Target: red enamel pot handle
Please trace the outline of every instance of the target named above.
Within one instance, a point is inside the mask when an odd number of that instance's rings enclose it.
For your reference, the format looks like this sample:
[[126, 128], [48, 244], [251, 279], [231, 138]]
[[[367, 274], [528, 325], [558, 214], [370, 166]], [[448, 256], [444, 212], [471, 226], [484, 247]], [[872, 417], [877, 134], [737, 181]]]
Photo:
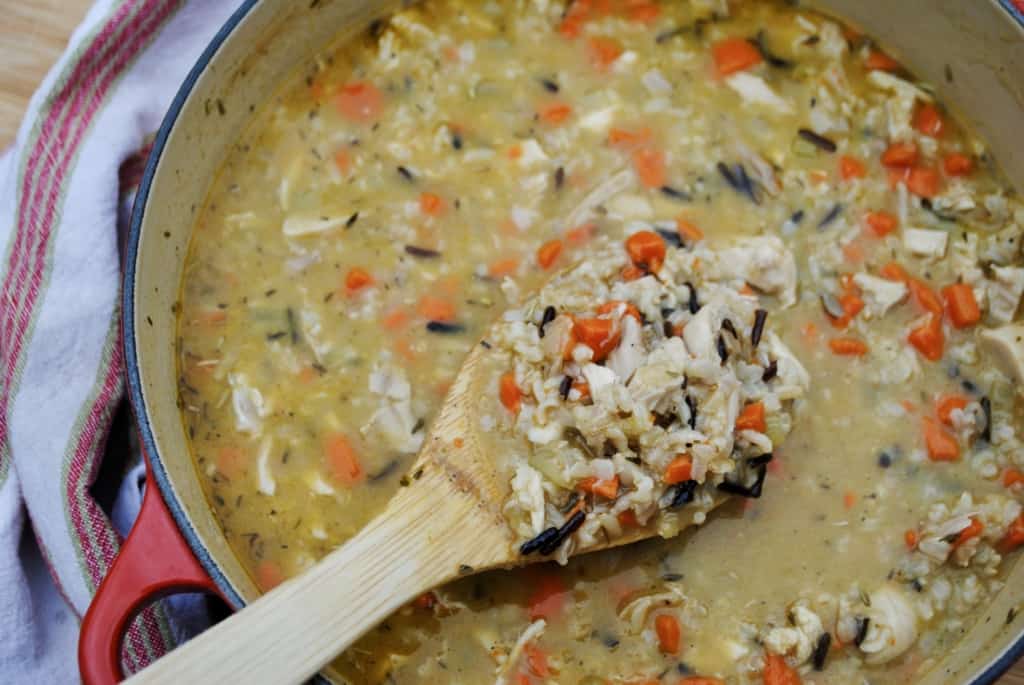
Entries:
[[114, 685], [124, 678], [120, 663], [121, 645], [128, 626], [137, 613], [154, 600], [180, 592], [207, 592], [221, 596], [220, 591], [194, 556], [178, 529], [152, 478], [148, 478], [140, 513], [109, 572], [101, 583], [81, 625], [78, 649], [79, 669], [84, 685]]

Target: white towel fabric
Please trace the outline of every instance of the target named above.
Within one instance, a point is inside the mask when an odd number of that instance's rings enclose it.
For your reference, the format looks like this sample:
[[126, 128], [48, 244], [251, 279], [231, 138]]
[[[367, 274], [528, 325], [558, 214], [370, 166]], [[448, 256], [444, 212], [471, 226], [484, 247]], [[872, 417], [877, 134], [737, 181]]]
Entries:
[[[217, 30], [240, 4], [239, 0], [98, 0], [33, 98], [14, 145], [0, 160], [0, 423], [0, 636], [0, 683], [64, 683], [77, 681], [76, 643], [79, 621], [116, 554], [125, 529], [137, 514], [142, 480], [138, 465], [130, 474], [102, 472], [105, 482], [96, 485], [111, 423], [123, 393], [119, 293], [125, 212], [138, 179], [138, 154], [152, 137], [180, 83]], [[145, 611], [126, 637], [124, 663], [133, 671], [157, 658], [180, 639], [163, 607]], [[119, 494], [107, 512], [94, 494], [102, 490]], [[137, 462], [120, 453], [120, 463]]]

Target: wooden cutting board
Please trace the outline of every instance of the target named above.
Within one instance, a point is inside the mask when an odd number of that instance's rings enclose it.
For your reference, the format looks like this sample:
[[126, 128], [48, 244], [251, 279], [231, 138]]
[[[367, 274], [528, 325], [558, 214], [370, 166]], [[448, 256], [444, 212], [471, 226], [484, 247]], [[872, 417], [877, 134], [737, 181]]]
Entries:
[[[84, 16], [91, 2], [87, 0], [0, 0], [0, 16], [5, 17], [0, 27], [0, 150], [6, 148], [14, 139], [24, 110], [37, 85], [62, 52], [71, 33]], [[998, 685], [1024, 685], [1024, 663], [1020, 663], [1000, 681]]]

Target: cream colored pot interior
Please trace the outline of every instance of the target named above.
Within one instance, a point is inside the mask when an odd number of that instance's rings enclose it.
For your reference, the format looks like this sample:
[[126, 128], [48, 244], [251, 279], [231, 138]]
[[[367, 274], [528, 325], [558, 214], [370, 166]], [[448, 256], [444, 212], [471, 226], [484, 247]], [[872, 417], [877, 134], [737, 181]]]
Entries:
[[[233, 555], [205, 501], [192, 463], [176, 405], [175, 316], [178, 286], [192, 225], [219, 164], [256, 107], [260, 106], [283, 78], [309, 62], [314, 54], [339, 35], [358, 33], [399, 1], [370, 3], [349, 0], [258, 1], [213, 56], [186, 99], [161, 156], [146, 203], [136, 259], [133, 326], [145, 411], [169, 488], [190, 521], [193, 535], [201, 541], [238, 596], [249, 602], [257, 590]], [[887, 49], [933, 86], [985, 139], [1019, 192], [1024, 190], [1024, 148], [1019, 139], [1024, 112], [1024, 32], [994, 0], [822, 0], [812, 5], [848, 20], [877, 38]], [[1024, 617], [1010, 618], [1024, 599], [1024, 565], [1017, 564], [1005, 589], [955, 652], [921, 682], [929, 684], [972, 682], [1011, 645], [1024, 628]]]

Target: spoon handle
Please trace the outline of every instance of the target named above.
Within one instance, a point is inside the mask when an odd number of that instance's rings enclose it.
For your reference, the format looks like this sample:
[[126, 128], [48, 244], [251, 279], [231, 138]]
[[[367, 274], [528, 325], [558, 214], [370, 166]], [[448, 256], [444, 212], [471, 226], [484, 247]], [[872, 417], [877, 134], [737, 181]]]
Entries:
[[128, 683], [303, 683], [359, 637], [413, 597], [453, 577], [475, 558], [472, 527], [465, 524], [472, 517], [475, 499], [454, 490], [442, 470], [430, 464], [419, 479], [400, 491], [382, 514], [370, 522], [360, 533], [296, 578], [287, 581], [237, 613], [201, 634], [129, 679]]

